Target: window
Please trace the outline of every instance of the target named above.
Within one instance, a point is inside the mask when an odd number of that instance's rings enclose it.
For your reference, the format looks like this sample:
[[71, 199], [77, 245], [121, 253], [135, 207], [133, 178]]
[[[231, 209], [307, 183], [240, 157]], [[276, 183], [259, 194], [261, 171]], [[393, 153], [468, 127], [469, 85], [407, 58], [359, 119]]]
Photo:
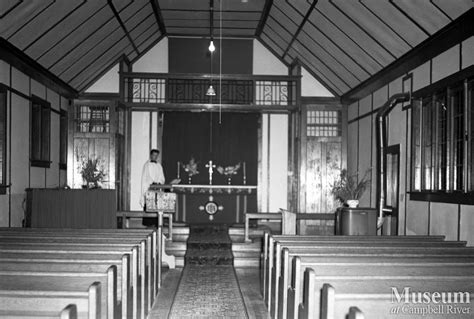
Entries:
[[6, 87], [0, 86], [0, 194], [5, 194], [6, 178], [6, 163], [7, 149], [6, 151], [7, 141], [6, 139], [7, 135], [7, 92]]
[[66, 169], [67, 167], [67, 153], [68, 123], [67, 112], [63, 110], [61, 110], [60, 115], [60, 154], [59, 163], [60, 169]]
[[[413, 94], [412, 113], [412, 179], [411, 188], [412, 192], [444, 194], [451, 194], [460, 193], [465, 194], [474, 192], [474, 172], [472, 160], [474, 156], [474, 148], [472, 123], [473, 119], [473, 80], [458, 80], [450, 83], [446, 79], [443, 85], [438, 84], [432, 88], [421, 89]], [[431, 196], [430, 200], [434, 200]]]
[[75, 105], [75, 118], [76, 132], [87, 133], [108, 133], [110, 129], [110, 106], [107, 104], [88, 105], [80, 104]]
[[50, 135], [51, 127], [50, 123], [51, 119], [51, 112], [49, 103], [39, 98], [32, 96], [31, 123], [31, 139], [30, 137], [31, 145], [31, 165], [39, 167], [50, 167]]
[[311, 110], [307, 110], [307, 136], [320, 137], [336, 137], [341, 136], [342, 124], [341, 115], [341, 111]]

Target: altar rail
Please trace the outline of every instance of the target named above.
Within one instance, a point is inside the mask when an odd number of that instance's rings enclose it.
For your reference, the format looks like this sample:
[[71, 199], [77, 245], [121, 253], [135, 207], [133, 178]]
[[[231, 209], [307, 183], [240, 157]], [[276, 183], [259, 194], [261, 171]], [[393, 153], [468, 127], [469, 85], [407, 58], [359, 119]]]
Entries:
[[292, 235], [296, 235], [296, 221], [305, 220], [335, 220], [335, 214], [331, 213], [294, 213], [284, 210], [279, 211], [281, 212], [271, 213], [266, 213], [262, 212], [258, 213], [245, 213], [244, 238], [244, 242], [251, 242], [249, 236], [250, 220], [277, 220], [281, 221], [282, 227], [282, 234]]
[[[144, 106], [149, 105], [170, 106], [184, 105], [188, 108], [190, 104], [199, 105], [248, 106], [261, 107], [293, 108], [297, 106], [300, 81], [300, 76], [236, 75], [188, 74], [148, 73], [121, 73], [122, 100], [127, 104], [132, 104]], [[207, 96], [206, 92], [211, 84], [215, 90], [217, 96]]]

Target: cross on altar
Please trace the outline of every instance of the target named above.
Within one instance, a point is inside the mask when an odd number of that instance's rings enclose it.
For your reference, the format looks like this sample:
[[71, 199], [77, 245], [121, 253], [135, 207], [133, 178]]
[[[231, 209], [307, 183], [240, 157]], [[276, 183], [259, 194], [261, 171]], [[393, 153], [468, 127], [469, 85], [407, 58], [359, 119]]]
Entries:
[[208, 168], [209, 176], [209, 185], [212, 185], [213, 167], [214, 169], [216, 166], [216, 165], [212, 163], [214, 162], [211, 159], [208, 163], [208, 164], [204, 165]]

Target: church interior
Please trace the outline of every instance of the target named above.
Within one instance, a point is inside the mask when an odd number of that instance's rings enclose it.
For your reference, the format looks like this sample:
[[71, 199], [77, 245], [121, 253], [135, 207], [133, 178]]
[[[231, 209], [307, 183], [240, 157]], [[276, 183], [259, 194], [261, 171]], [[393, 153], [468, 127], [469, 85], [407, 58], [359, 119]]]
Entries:
[[0, 4], [0, 318], [140, 318], [308, 318], [313, 319], [474, 318], [474, 155], [474, 1], [470, 0], [109, 0], [2, 0]]

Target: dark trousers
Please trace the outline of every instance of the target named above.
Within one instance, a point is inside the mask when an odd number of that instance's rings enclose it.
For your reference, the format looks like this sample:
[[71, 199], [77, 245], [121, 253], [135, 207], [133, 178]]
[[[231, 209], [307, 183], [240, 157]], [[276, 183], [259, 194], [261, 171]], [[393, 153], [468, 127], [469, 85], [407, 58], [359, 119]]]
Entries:
[[[152, 217], [148, 218], [149, 217], [144, 217], [142, 220], [142, 225], [143, 225], [150, 228], [152, 227], [157, 228], [157, 219], [156, 217]], [[146, 212], [146, 204], [144, 207], [144, 211]]]

